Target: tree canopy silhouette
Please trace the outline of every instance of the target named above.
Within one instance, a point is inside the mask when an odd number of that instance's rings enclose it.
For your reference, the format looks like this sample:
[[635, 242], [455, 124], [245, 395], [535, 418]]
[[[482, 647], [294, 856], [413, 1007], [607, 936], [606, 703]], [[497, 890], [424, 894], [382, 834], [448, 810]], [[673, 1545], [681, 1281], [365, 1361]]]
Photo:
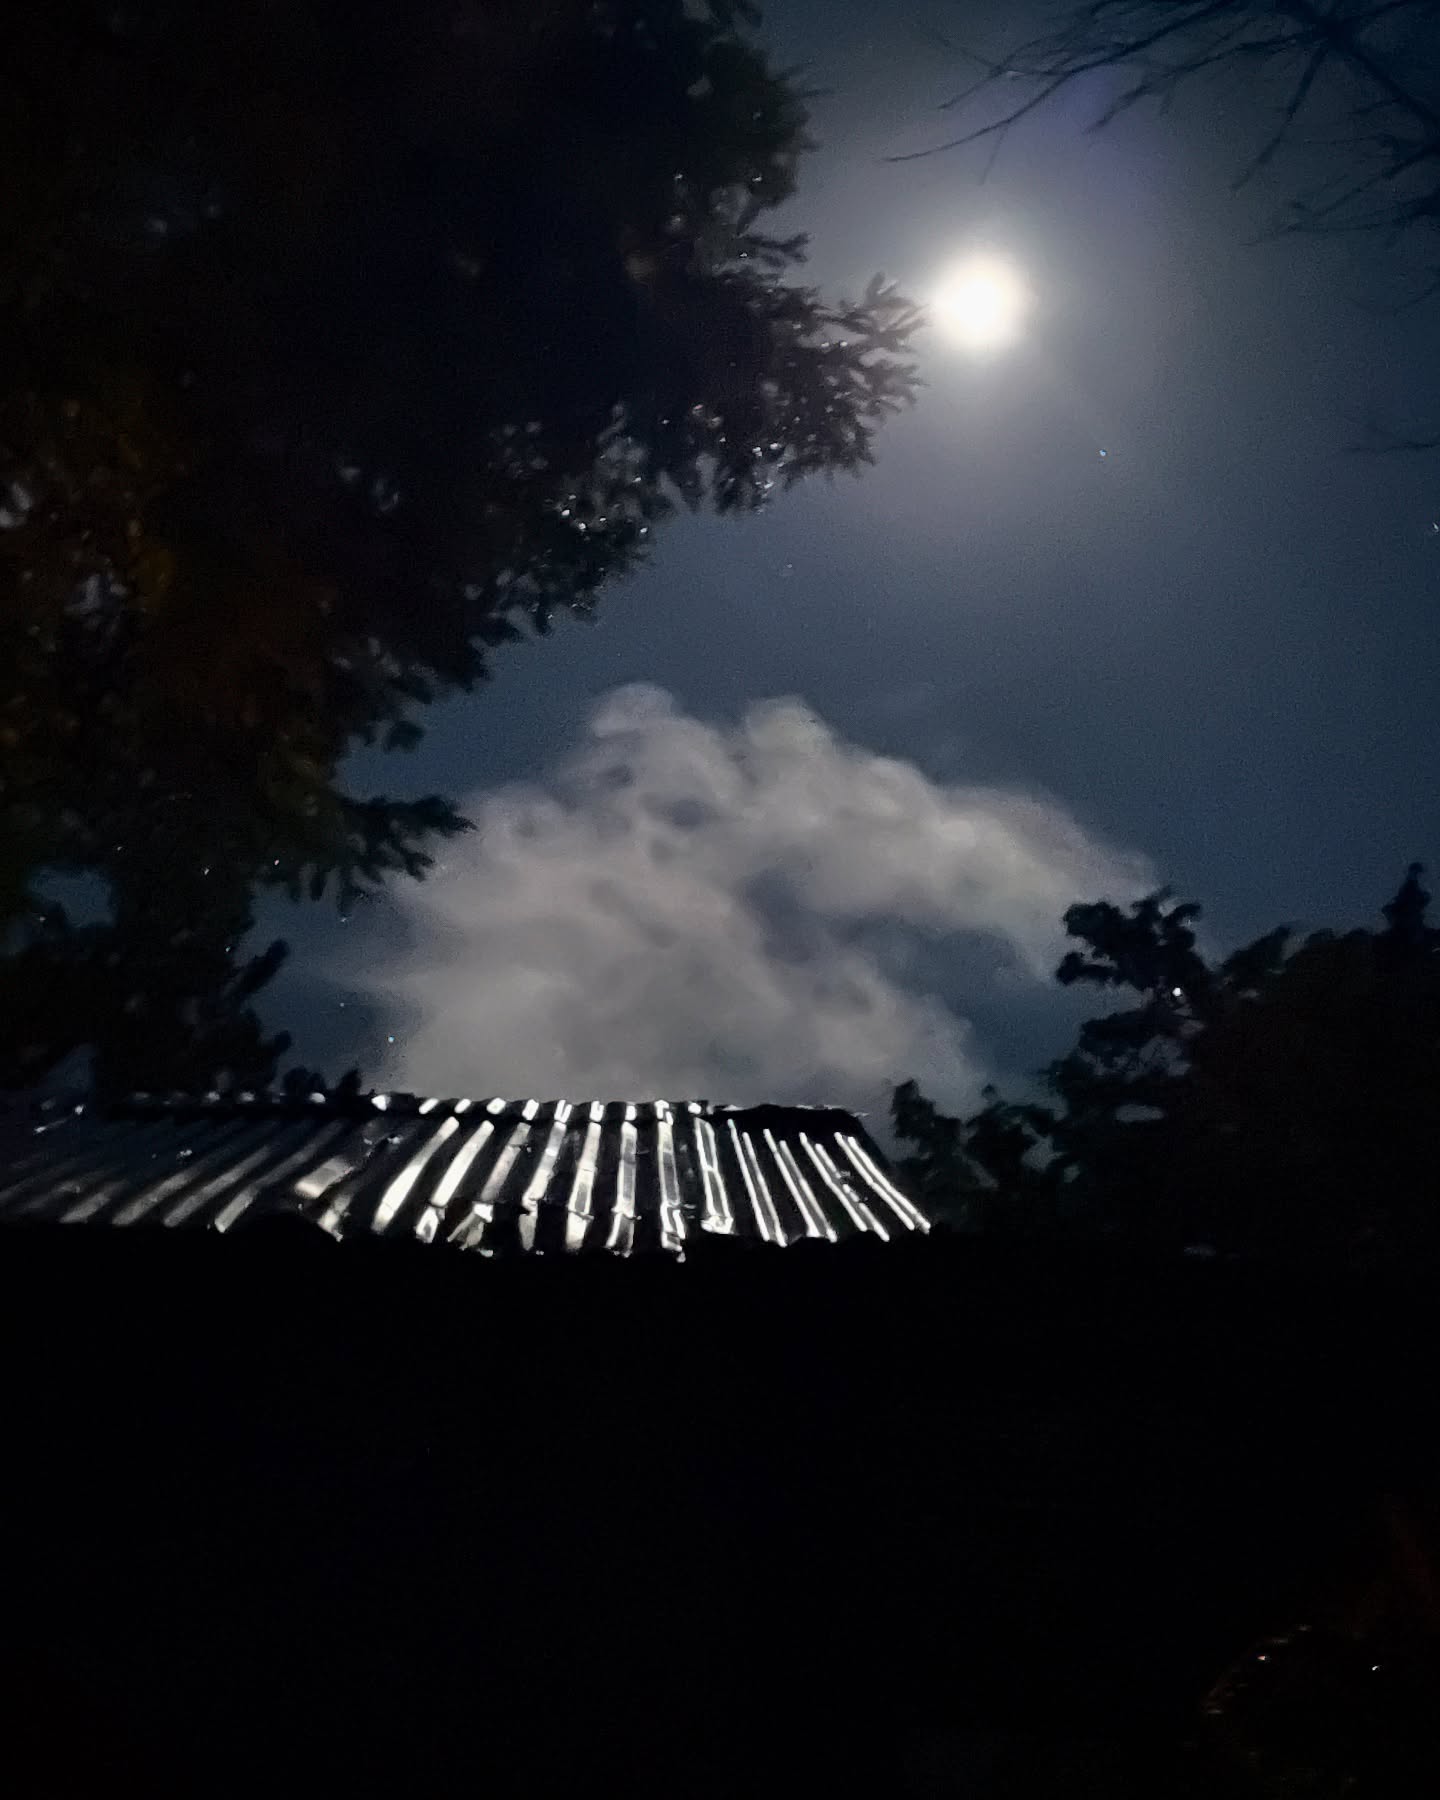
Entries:
[[[348, 794], [337, 769], [355, 744], [413, 745], [427, 700], [480, 679], [495, 645], [593, 606], [601, 584], [643, 560], [653, 532], [679, 505], [742, 513], [804, 476], [863, 467], [880, 423], [912, 396], [909, 303], [878, 278], [853, 302], [831, 302], [796, 278], [805, 240], [764, 230], [765, 214], [791, 196], [807, 141], [804, 93], [768, 66], [741, 0], [424, 0], [402, 9], [371, 0], [273, 0], [243, 8], [208, 0], [22, 0], [10, 13], [0, 91], [0, 743], [0, 1001], [13, 1021], [0, 1078], [32, 1079], [129, 1005], [122, 1085], [187, 1061], [185, 1018], [223, 1005], [256, 1072], [274, 1060], [237, 998], [274, 966], [231, 962], [260, 888], [340, 896], [428, 865], [427, 845], [464, 825], [442, 797], [403, 803]], [[44, 893], [44, 872], [93, 875], [111, 916], [82, 930]]]
[[1067, 1226], [1270, 1254], [1433, 1256], [1440, 1247], [1440, 1215], [1434, 1203], [1434, 1125], [1440, 1080], [1440, 929], [1428, 922], [1428, 899], [1417, 863], [1384, 911], [1384, 929], [1313, 933], [1297, 945], [1283, 926], [1214, 964], [1200, 955], [1193, 928], [1200, 908], [1155, 893], [1124, 910], [1108, 902], [1072, 906], [1065, 916], [1066, 930], [1084, 946], [1062, 959], [1057, 979], [1108, 989], [1120, 1003], [1083, 1024], [1076, 1045], [1044, 1072], [1044, 1100], [1008, 1103], [991, 1091], [984, 1109], [965, 1122], [945, 1116], [909, 1082], [895, 1090], [893, 1124], [927, 1193], [966, 1222], [1008, 1229]]

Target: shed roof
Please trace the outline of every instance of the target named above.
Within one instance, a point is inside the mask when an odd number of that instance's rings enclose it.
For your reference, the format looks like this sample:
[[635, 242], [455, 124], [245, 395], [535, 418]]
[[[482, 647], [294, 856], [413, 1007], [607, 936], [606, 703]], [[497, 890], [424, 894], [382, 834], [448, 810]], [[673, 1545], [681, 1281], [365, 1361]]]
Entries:
[[203, 1098], [136, 1099], [113, 1108], [57, 1103], [8, 1115], [0, 1132], [0, 1220], [205, 1228], [221, 1232], [268, 1215], [297, 1216], [340, 1238], [392, 1235], [492, 1252], [662, 1249], [678, 1256], [707, 1237], [784, 1244], [867, 1235], [885, 1239], [928, 1230], [928, 1220], [900, 1186], [854, 1115], [835, 1109], [767, 1106], [739, 1108], [706, 1103], [432, 1099], [403, 1095], [290, 1098], [216, 1095]]

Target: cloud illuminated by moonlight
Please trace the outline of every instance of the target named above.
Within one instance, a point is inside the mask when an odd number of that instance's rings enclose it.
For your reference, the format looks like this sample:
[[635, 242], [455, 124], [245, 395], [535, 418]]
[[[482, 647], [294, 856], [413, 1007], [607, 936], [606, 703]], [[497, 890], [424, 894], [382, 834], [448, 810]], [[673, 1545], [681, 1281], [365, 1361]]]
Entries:
[[967, 1020], [926, 990], [875, 939], [968, 935], [984, 953], [980, 967], [1047, 983], [1061, 943], [1060, 912], [1076, 898], [1137, 895], [1153, 882], [1144, 861], [1097, 844], [1057, 805], [1016, 792], [935, 782], [914, 765], [847, 743], [795, 698], [759, 702], [734, 726], [688, 717], [663, 690], [632, 685], [608, 694], [592, 712], [584, 742], [542, 782], [478, 792], [466, 804], [478, 831], [447, 849], [445, 865], [427, 882], [398, 891], [412, 946], [370, 975], [375, 993], [399, 1019], [387, 1081], [420, 1092], [568, 1097], [823, 1101], [883, 1109], [890, 1081], [912, 1074], [950, 1103], [972, 1102], [987, 1073]]

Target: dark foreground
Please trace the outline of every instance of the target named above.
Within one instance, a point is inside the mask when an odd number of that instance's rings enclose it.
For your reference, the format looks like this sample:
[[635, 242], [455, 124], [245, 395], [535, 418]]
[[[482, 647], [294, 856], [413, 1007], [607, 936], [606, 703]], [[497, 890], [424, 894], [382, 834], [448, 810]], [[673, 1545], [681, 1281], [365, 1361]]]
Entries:
[[1437, 1791], [1428, 1738], [1431, 1580], [1425, 1519], [1436, 1468], [1429, 1280], [1287, 1278], [1234, 1266], [1017, 1252], [958, 1242], [719, 1254], [690, 1261], [503, 1263], [385, 1243], [15, 1228], [0, 1241], [0, 1316], [4, 1319], [3, 1755], [10, 1794], [459, 1791], [475, 1794], [1191, 1794], [1270, 1792], [1267, 1739], [1230, 1692], [1216, 1715], [1201, 1704], [1224, 1668], [1265, 1635], [1311, 1625], [1328, 1674], [1298, 1679], [1285, 1758], [1310, 1755], [1320, 1786], [1349, 1759], [1366, 1794]]

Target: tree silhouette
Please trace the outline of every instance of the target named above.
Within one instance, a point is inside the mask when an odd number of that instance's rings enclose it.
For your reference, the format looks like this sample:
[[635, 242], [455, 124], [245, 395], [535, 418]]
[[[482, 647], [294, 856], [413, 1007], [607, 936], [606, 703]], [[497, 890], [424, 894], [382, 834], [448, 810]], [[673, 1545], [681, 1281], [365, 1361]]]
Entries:
[[[401, 10], [374, 0], [279, 0], [254, 8], [155, 0], [24, 0], [10, 12], [0, 91], [0, 213], [0, 934], [0, 1005], [31, 1018], [23, 1067], [39, 1071], [95, 1036], [97, 999], [61, 1004], [99, 966], [140, 970], [178, 994], [208, 968], [206, 995], [172, 1007], [162, 1066], [185, 1064], [184, 1017], [246, 990], [228, 959], [257, 892], [269, 886], [345, 900], [394, 873], [423, 874], [432, 842], [465, 824], [441, 797], [403, 804], [347, 794], [337, 770], [355, 744], [413, 745], [428, 700], [481, 679], [494, 646], [593, 607], [601, 584], [640, 565], [656, 528], [680, 506], [743, 513], [807, 475], [863, 468], [881, 421], [911, 398], [910, 306], [879, 278], [856, 301], [833, 304], [795, 278], [805, 240], [766, 233], [764, 215], [791, 195], [806, 142], [804, 94], [768, 67], [736, 0], [425, 0]], [[110, 923], [80, 928], [45, 898], [43, 872], [90, 873], [111, 901]], [[237, 1026], [252, 1075], [267, 1059], [254, 1020]], [[120, 1033], [111, 1060], [140, 1054], [139, 1033]]]
[[[1290, 151], [1305, 153], [1279, 226], [1283, 230], [1429, 232], [1440, 222], [1440, 92], [1436, 12], [1426, 0], [1085, 0], [1060, 6], [1057, 24], [992, 60], [965, 53], [980, 68], [979, 78], [945, 104], [971, 115], [965, 128], [918, 157], [989, 139], [997, 143], [1018, 123], [1082, 81], [1114, 75], [1093, 122], [1102, 127], [1138, 106], [1169, 104], [1182, 90], [1233, 78], [1271, 105], [1271, 123], [1243, 153], [1233, 180], [1242, 187]], [[1317, 142], [1329, 153], [1315, 174]]]
[[1071, 1221], [1140, 1238], [1270, 1254], [1432, 1256], [1440, 1249], [1440, 1224], [1429, 1176], [1440, 1067], [1440, 929], [1429, 924], [1420, 866], [1412, 865], [1379, 931], [1316, 932], [1296, 946], [1283, 926], [1211, 966], [1199, 955], [1192, 927], [1200, 909], [1153, 894], [1123, 910], [1107, 902], [1071, 907], [1066, 930], [1086, 947], [1066, 954], [1057, 976], [1134, 998], [1086, 1021], [1072, 1050], [1044, 1071], [1049, 1104], [991, 1103], [968, 1121], [947, 1120], [908, 1084], [897, 1090], [892, 1113], [898, 1138], [912, 1146], [929, 1195], [957, 1197], [963, 1218], [981, 1168], [990, 1189], [987, 1219]]

